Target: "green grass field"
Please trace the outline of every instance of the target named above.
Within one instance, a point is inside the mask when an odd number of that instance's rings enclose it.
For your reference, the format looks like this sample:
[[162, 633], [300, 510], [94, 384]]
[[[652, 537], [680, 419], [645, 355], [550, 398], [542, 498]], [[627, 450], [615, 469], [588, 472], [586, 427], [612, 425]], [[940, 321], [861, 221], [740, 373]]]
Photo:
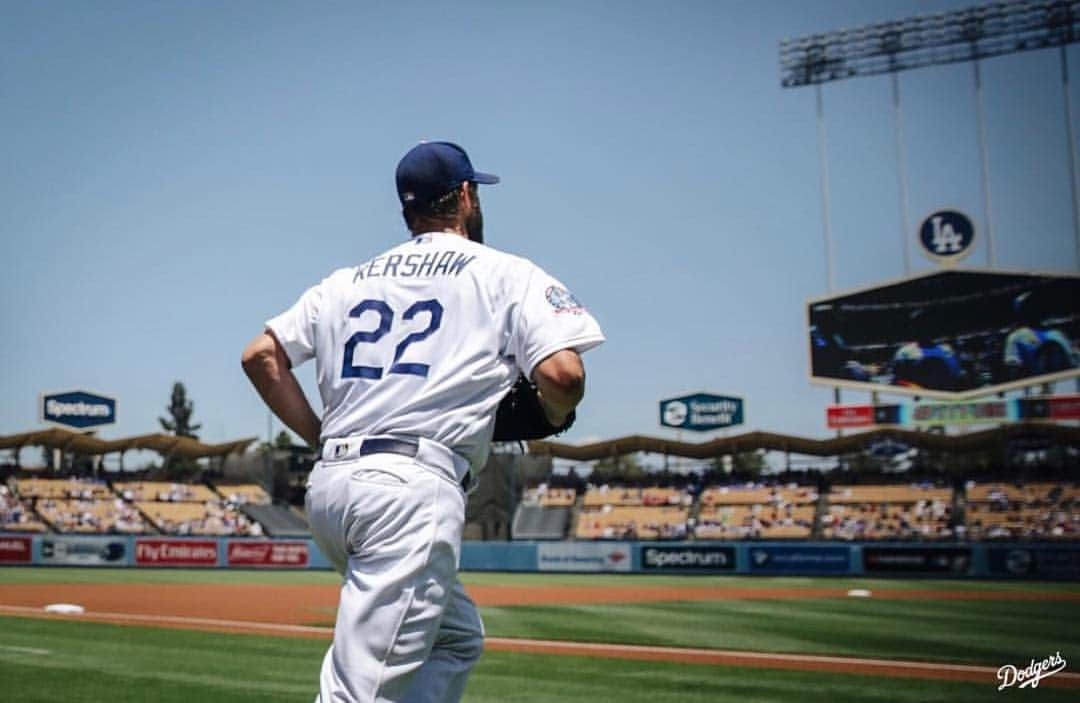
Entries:
[[[1060, 650], [1066, 659], [1080, 650], [1080, 602], [984, 600], [960, 601], [796, 598], [787, 600], [741, 600], [624, 605], [488, 607], [482, 610], [490, 636], [536, 638], [892, 658], [990, 665], [1021, 664]], [[211, 633], [0, 616], [0, 699], [7, 701], [178, 701], [312, 701], [325, 642], [281, 637]], [[1040, 701], [1077, 700], [1076, 691], [1046, 687], [997, 693], [995, 682], [961, 683], [733, 667], [526, 654], [488, 651], [474, 671], [465, 700], [471, 703], [521, 702], [670, 703], [717, 701], [985, 701], [1007, 696]], [[464, 574], [466, 584], [626, 584], [797, 588], [810, 587], [929, 590], [942, 588], [999, 592], [1055, 593], [1080, 591], [1079, 584], [831, 579], [779, 579], [720, 577]], [[151, 589], [155, 583], [337, 583], [330, 573], [0, 568], [0, 604], [5, 584], [23, 583], [140, 583]]]

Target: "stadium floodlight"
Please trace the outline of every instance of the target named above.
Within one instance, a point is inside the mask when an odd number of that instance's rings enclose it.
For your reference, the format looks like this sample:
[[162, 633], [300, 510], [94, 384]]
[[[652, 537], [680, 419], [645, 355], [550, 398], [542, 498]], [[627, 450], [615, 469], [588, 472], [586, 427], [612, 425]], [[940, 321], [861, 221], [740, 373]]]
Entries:
[[[980, 59], [1025, 51], [1057, 47], [1060, 55], [1069, 177], [1077, 266], [1080, 266], [1080, 179], [1068, 75], [1067, 46], [1080, 40], [1080, 0], [1010, 0], [948, 12], [919, 16], [782, 40], [780, 47], [781, 83], [783, 88], [815, 87], [826, 279], [830, 293], [833, 289], [832, 234], [822, 84], [853, 77], [886, 74], [891, 76], [897, 151], [897, 170], [901, 242], [905, 274], [910, 276], [907, 185], [904, 160], [898, 73], [907, 70], [949, 63], [972, 62], [973, 69], [985, 241], [989, 266], [994, 267], [995, 252], [992, 228], [988, 146], [986, 140]], [[839, 404], [839, 388], [835, 389], [835, 400]]]
[[1064, 46], [1080, 40], [1080, 0], [1014, 0], [982, 6], [897, 20], [783, 40], [780, 45], [781, 83], [786, 88], [805, 86], [864, 75], [875, 75], [941, 64], [971, 61], [1010, 53]]

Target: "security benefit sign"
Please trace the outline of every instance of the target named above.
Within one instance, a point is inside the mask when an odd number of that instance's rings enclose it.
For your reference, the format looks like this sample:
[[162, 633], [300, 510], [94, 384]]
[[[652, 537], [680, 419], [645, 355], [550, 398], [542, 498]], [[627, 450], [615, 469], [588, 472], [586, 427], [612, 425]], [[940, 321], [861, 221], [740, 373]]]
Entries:
[[45, 422], [79, 430], [115, 424], [116, 420], [116, 399], [83, 391], [68, 391], [42, 394], [40, 411], [41, 419]]
[[706, 431], [739, 425], [744, 422], [744, 404], [741, 398], [698, 393], [691, 395], [659, 401], [660, 425], [667, 427], [697, 431]]

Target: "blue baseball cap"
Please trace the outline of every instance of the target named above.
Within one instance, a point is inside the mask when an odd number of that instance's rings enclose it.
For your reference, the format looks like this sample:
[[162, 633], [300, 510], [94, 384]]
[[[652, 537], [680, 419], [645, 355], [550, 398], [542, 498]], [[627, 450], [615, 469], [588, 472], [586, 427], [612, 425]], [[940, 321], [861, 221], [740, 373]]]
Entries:
[[396, 179], [398, 193], [402, 206], [414, 202], [428, 203], [467, 182], [483, 184], [495, 184], [500, 182], [499, 176], [475, 171], [465, 151], [458, 145], [448, 142], [422, 142], [406, 153], [397, 166]]

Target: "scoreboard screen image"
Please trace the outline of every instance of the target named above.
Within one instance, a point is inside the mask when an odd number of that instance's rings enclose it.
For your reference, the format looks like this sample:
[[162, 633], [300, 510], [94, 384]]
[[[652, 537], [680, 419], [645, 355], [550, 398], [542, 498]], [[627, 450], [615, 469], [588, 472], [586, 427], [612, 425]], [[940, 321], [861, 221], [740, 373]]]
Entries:
[[1080, 276], [957, 270], [948, 270], [807, 303], [811, 381], [816, 383], [946, 398], [966, 398], [1080, 375]]

